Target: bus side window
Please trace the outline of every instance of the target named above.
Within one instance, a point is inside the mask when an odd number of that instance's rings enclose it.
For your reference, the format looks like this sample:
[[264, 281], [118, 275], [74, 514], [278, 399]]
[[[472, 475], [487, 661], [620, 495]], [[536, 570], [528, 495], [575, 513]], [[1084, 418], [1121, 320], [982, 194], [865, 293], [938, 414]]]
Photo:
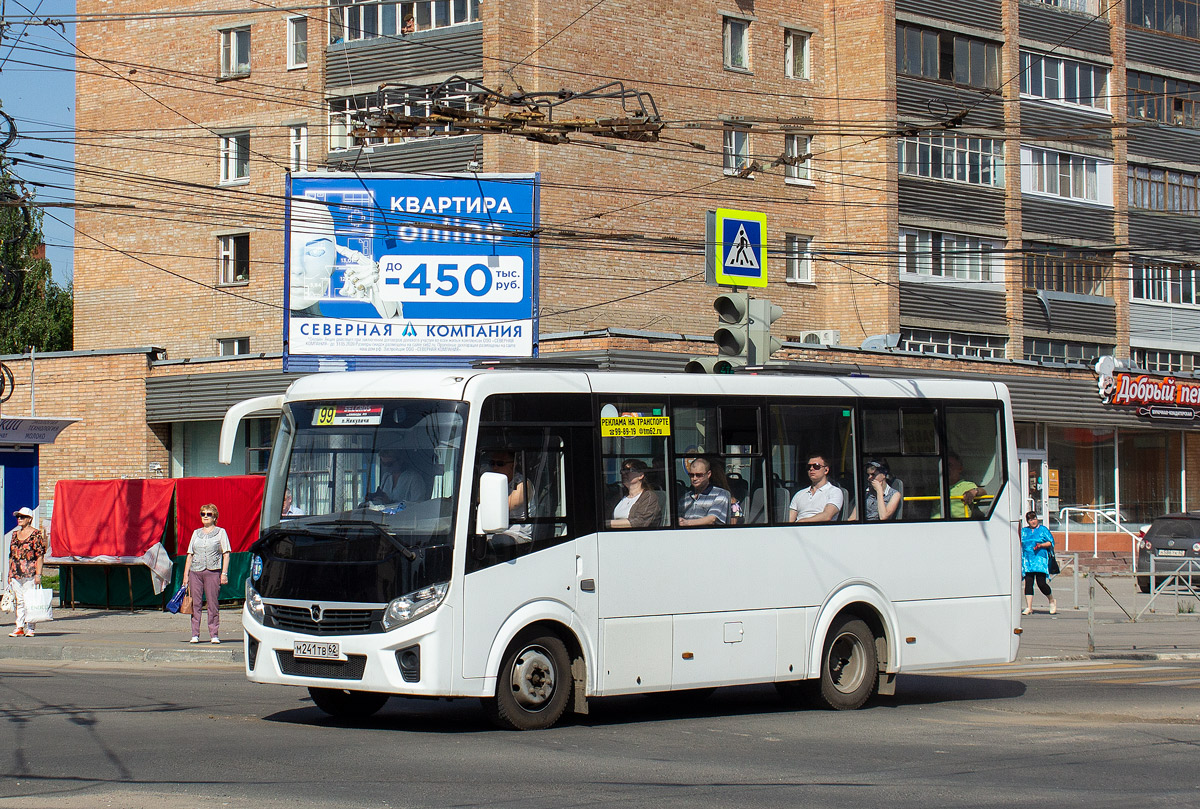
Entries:
[[843, 504], [832, 522], [846, 521], [854, 509], [858, 477], [856, 466], [856, 437], [854, 432], [853, 405], [771, 405], [769, 412], [769, 427], [771, 439], [770, 462], [770, 476], [763, 475], [763, 496], [771, 505], [767, 515], [772, 523], [787, 522], [798, 494], [814, 485], [808, 467], [810, 458], [821, 458], [825, 465], [816, 472], [825, 477], [825, 483], [839, 490], [834, 497]]
[[656, 529], [669, 525], [671, 501], [666, 462], [667, 436], [672, 432], [665, 401], [613, 398], [600, 401], [602, 450], [600, 459], [602, 488], [600, 511], [601, 524], [607, 530]]
[[[914, 404], [910, 402], [888, 407], [872, 406], [863, 408], [863, 445], [862, 464], [881, 463], [887, 466], [891, 478], [900, 483], [891, 487], [903, 498], [897, 519], [914, 520], [942, 519], [942, 483], [937, 407], [924, 404]], [[864, 502], [871, 492], [870, 483], [865, 478], [859, 502]]]
[[950, 519], [988, 519], [1004, 481], [1002, 475], [1003, 464], [1002, 431], [1000, 424], [1001, 413], [998, 407], [989, 405], [973, 406], [953, 406], [947, 405], [945, 418], [948, 449], [947, 464], [950, 481]]

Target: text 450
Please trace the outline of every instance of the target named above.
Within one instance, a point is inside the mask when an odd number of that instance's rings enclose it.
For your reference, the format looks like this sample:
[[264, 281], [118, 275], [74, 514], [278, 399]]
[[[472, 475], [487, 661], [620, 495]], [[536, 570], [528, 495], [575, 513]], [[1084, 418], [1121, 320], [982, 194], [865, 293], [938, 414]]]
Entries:
[[524, 275], [523, 259], [518, 256], [384, 256], [380, 261], [380, 294], [383, 299], [410, 302], [521, 302], [524, 297], [523, 283]]

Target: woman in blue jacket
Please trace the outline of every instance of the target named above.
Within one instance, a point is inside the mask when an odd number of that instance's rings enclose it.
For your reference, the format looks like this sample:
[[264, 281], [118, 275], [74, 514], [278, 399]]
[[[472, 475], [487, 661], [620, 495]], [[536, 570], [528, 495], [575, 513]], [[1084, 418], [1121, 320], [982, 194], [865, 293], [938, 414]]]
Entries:
[[1027, 525], [1021, 528], [1022, 567], [1026, 605], [1022, 615], [1030, 615], [1033, 611], [1033, 589], [1035, 580], [1041, 592], [1049, 599], [1050, 614], [1055, 614], [1058, 609], [1048, 581], [1050, 554], [1054, 553], [1054, 543], [1052, 534], [1040, 521], [1038, 515], [1032, 510], [1025, 514]]

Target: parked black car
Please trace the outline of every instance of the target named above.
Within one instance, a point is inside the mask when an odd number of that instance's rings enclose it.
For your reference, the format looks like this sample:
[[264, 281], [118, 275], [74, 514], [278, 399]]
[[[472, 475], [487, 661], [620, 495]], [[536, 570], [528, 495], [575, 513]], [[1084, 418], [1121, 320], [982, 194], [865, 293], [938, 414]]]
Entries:
[[[1200, 511], [1164, 515], [1154, 519], [1144, 534], [1139, 544], [1136, 568], [1138, 572], [1137, 583], [1141, 592], [1147, 593], [1151, 590], [1150, 574], [1152, 554], [1154, 558], [1156, 584], [1161, 584], [1164, 578], [1162, 572], [1178, 570], [1182, 564], [1181, 578], [1188, 578], [1194, 586], [1200, 586]], [[1190, 567], [1185, 564], [1187, 560], [1196, 560], [1196, 564]]]

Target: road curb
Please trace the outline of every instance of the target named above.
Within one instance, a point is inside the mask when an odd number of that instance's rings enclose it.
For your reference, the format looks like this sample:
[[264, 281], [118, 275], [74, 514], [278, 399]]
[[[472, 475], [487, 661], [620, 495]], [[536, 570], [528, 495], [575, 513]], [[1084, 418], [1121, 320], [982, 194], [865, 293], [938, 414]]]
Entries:
[[23, 647], [0, 646], [0, 659], [10, 660], [119, 663], [182, 663], [228, 667], [245, 665], [241, 647], [233, 648], [205, 650], [123, 647], [67, 646], [28, 645]]

